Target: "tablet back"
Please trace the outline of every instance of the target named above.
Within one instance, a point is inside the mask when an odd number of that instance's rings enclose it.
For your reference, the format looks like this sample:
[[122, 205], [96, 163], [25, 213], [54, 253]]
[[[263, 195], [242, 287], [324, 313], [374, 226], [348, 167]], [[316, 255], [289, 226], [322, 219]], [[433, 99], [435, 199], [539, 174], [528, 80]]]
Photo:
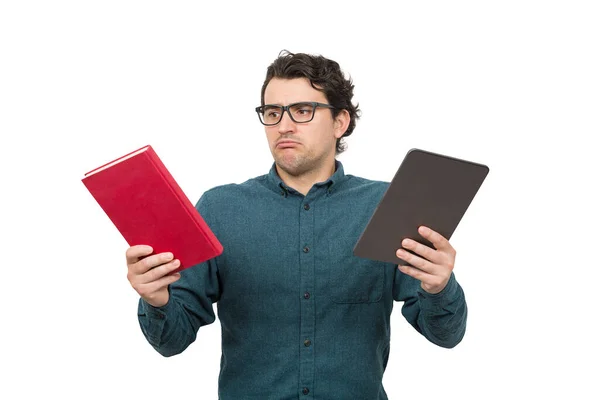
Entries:
[[449, 240], [490, 170], [484, 165], [418, 149], [411, 149], [404, 159], [354, 248], [354, 256], [398, 264], [407, 263], [398, 258], [395, 253], [404, 238], [410, 238], [425, 245], [434, 246], [418, 234], [418, 227], [424, 225], [434, 230]]

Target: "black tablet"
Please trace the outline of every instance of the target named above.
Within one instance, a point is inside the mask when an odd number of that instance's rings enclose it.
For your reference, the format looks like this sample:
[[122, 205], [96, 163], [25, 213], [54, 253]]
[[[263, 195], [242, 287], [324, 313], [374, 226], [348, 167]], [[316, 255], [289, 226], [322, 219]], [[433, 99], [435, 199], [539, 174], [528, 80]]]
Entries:
[[403, 238], [409, 238], [433, 248], [432, 244], [418, 234], [418, 227], [424, 225], [436, 231], [449, 240], [490, 170], [484, 165], [418, 149], [412, 149], [408, 152], [355, 246], [353, 252], [354, 256], [398, 264], [407, 264], [396, 256], [396, 250], [400, 248]]

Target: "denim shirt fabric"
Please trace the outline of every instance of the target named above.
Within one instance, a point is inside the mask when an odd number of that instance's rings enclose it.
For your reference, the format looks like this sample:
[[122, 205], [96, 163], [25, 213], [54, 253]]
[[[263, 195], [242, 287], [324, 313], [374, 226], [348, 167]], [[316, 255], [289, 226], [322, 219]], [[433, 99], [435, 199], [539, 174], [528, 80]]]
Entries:
[[180, 279], [169, 287], [170, 297], [166, 306], [155, 308], [140, 299], [138, 313], [141, 330], [150, 344], [162, 355], [171, 356], [182, 352], [196, 339], [199, 328], [215, 321], [214, 302], [222, 329], [222, 353], [218, 387], [221, 400], [350, 399], [380, 400], [387, 398], [382, 381], [390, 350], [390, 319], [394, 301], [402, 302], [401, 312], [407, 321], [428, 340], [440, 346], [450, 348], [461, 342], [466, 329], [467, 307], [463, 292], [453, 273], [446, 289], [432, 296], [421, 289], [420, 282], [400, 272], [394, 264], [359, 258], [352, 254], [353, 248], [388, 186], [386, 182], [374, 181], [345, 174], [341, 163], [336, 160], [336, 171], [327, 181], [315, 184], [305, 196], [284, 184], [273, 166], [268, 174], [237, 184], [222, 185], [206, 191], [195, 206], [224, 246], [221, 256], [182, 271]]

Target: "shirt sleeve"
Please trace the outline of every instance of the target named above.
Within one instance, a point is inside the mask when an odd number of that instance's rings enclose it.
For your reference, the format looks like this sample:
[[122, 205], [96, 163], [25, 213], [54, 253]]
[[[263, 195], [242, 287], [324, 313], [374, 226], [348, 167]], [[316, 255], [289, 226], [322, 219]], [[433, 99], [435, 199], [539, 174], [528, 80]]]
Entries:
[[140, 298], [138, 306], [138, 318], [141, 330], [149, 343], [161, 354], [166, 357], [179, 354], [195, 341], [197, 332], [201, 326], [209, 325], [216, 320], [212, 304], [218, 300], [220, 293], [217, 264], [214, 259], [181, 271], [181, 278], [169, 286], [169, 301], [164, 307], [154, 307]]
[[466, 331], [467, 307], [465, 295], [454, 274], [452, 274], [448, 283], [442, 291], [436, 294], [430, 294], [422, 289], [419, 281], [403, 273], [396, 268], [395, 272], [393, 294], [395, 301], [403, 301], [402, 313], [408, 322], [429, 341], [441, 347], [451, 348], [460, 343]]
[[[221, 287], [217, 261], [219, 257], [212, 259], [181, 271], [181, 278], [169, 286], [169, 300], [167, 304], [161, 307], [155, 307], [140, 298], [138, 305], [138, 319], [141, 330], [149, 343], [162, 355], [167, 357], [181, 353], [194, 341], [200, 327], [213, 323], [216, 319], [213, 304], [219, 300], [221, 292]], [[196, 207], [202, 215], [207, 215], [206, 202], [201, 197]]]

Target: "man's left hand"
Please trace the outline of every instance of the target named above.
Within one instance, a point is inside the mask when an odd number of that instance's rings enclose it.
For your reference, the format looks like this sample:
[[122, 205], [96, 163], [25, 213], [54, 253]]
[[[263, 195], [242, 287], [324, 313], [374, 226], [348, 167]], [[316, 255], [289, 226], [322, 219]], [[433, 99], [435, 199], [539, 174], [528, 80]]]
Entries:
[[403, 249], [398, 249], [395, 255], [411, 264], [411, 266], [398, 265], [398, 269], [402, 272], [421, 281], [421, 287], [427, 292], [433, 294], [441, 292], [446, 286], [450, 278], [454, 267], [456, 252], [447, 239], [438, 233], [422, 225], [418, 230], [419, 234], [433, 244], [436, 250], [410, 239], [404, 239], [401, 246], [417, 254], [415, 255]]

